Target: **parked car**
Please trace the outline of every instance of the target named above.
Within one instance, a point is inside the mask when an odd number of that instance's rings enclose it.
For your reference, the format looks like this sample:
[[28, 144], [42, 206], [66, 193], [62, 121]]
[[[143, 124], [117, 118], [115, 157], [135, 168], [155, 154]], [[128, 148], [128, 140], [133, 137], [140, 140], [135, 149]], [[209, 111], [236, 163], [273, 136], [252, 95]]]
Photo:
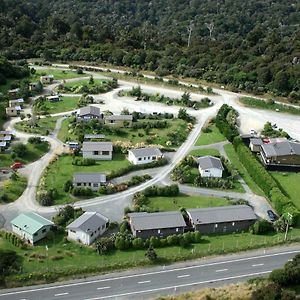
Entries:
[[15, 170], [16, 169], [22, 168], [23, 166], [24, 165], [20, 162], [15, 162], [11, 165], [11, 169]]
[[271, 222], [275, 222], [278, 218], [276, 214], [271, 210], [268, 210], [267, 213]]

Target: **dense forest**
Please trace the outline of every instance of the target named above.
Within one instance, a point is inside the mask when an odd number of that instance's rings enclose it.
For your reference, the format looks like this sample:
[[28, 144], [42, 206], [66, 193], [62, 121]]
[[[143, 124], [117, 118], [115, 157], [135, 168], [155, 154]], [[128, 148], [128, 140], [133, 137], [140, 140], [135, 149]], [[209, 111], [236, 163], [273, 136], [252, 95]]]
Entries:
[[108, 62], [113, 64], [154, 71], [160, 76], [171, 74], [178, 76], [187, 76], [232, 86], [234, 89], [258, 93], [270, 92], [276, 95], [289, 96], [292, 101], [300, 100], [300, 0], [292, 0], [145, 0], [0, 0], [0, 53], [9, 59], [42, 58], [48, 61], [55, 60], [67, 61], [72, 60], [83, 60], [97, 63]]

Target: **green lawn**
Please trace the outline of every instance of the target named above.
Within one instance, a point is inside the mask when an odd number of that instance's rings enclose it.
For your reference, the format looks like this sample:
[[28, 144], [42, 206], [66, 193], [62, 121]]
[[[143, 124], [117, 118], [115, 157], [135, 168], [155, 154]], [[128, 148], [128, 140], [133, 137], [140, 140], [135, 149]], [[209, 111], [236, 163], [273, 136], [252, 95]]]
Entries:
[[234, 149], [232, 144], [228, 144], [224, 146], [225, 151], [228, 156], [230, 162], [233, 164], [249, 187], [254, 193], [258, 195], [265, 196], [262, 190], [258, 187], [249, 174], [240, 161]]
[[10, 154], [3, 154], [5, 153], [0, 154], [0, 167], [8, 167], [14, 163], [15, 161], [19, 161], [25, 164], [28, 164], [37, 160], [49, 151], [49, 146], [48, 142], [44, 142], [40, 144], [29, 144], [31, 143], [26, 144], [27, 150], [23, 157], [17, 157], [14, 159], [12, 159]]
[[196, 146], [207, 145], [216, 143], [224, 141], [226, 141], [226, 138], [221, 134], [219, 130], [216, 126], [215, 124], [212, 124], [207, 127], [208, 128], [212, 131], [211, 132], [205, 133], [206, 132], [201, 132], [195, 144]]
[[[168, 127], [159, 129], [151, 128], [147, 134], [146, 129], [121, 128], [122, 133], [109, 132], [105, 130], [101, 130], [101, 134], [104, 134], [107, 139], [113, 142], [119, 141], [127, 143], [128, 142], [134, 145], [143, 142], [147, 144], [158, 144], [167, 147], [166, 143], [171, 140], [169, 134], [174, 134], [174, 132], [178, 132], [177, 139], [180, 135], [182, 139], [186, 139], [189, 133], [187, 130], [187, 123], [180, 119], [174, 119], [172, 120], [168, 120]], [[78, 140], [78, 137], [74, 134], [74, 130], [69, 128], [70, 119], [67, 119], [62, 122], [62, 126], [58, 136], [59, 139], [64, 142], [68, 139], [69, 140]], [[155, 120], [147, 120], [147, 122], [154, 123], [157, 121]], [[179, 146], [177, 145], [172, 145], [171, 143], [170, 147]], [[141, 120], [137, 122], [145, 122]]]
[[229, 199], [222, 198], [218, 198], [206, 196], [201, 196], [203, 195], [197, 196], [182, 195], [174, 197], [154, 197], [148, 198], [151, 200], [147, 206], [153, 209], [161, 211], [176, 211], [183, 207], [186, 208], [199, 208], [210, 207], [230, 205]]
[[197, 150], [192, 150], [189, 154], [189, 155], [198, 156], [205, 156], [209, 155], [212, 156], [216, 156], [220, 157], [221, 156], [219, 151], [216, 149], [195, 149]]
[[13, 202], [21, 196], [27, 185], [27, 179], [23, 177], [19, 177], [16, 181], [10, 180], [6, 180], [0, 183], [0, 204], [3, 203]]
[[[43, 276], [47, 271], [56, 275], [61, 274], [65, 276], [70, 276], [74, 275], [81, 276], [88, 273], [99, 273], [113, 270], [130, 268], [134, 267], [152, 265], [145, 257], [145, 249], [139, 250], [115, 251], [108, 255], [99, 256], [93, 249], [77, 245], [70, 242], [66, 242], [61, 234], [55, 233], [54, 240], [43, 240], [34, 247], [30, 247], [26, 249], [17, 248], [5, 240], [0, 237], [0, 247], [3, 249], [10, 249], [15, 251], [24, 258], [22, 271], [23, 279], [22, 283], [28, 285], [35, 281], [40, 283], [43, 282]], [[265, 247], [282, 243], [284, 237], [284, 233], [261, 235], [253, 235], [249, 233], [239, 233], [235, 234], [221, 235], [207, 237], [203, 236], [203, 242], [187, 248], [183, 248], [176, 246], [155, 249], [162, 264], [167, 264], [172, 262], [198, 258], [216, 254], [220, 254]], [[300, 229], [293, 228], [289, 233], [289, 239], [294, 239], [300, 235]], [[9, 284], [13, 284], [14, 281], [20, 280], [20, 274], [10, 276], [8, 279]], [[50, 249], [46, 252], [45, 245]]]
[[50, 102], [46, 100], [44, 107], [48, 114], [53, 114], [57, 113], [66, 112], [77, 109], [78, 108], [77, 104], [78, 104], [79, 97], [67, 97], [63, 96], [65, 97], [60, 97], [60, 101], [56, 102]]
[[74, 172], [103, 172], [108, 174], [112, 171], [120, 169], [126, 167], [130, 164], [123, 154], [113, 154], [113, 161], [97, 161], [96, 165], [90, 166], [80, 166], [72, 165], [73, 157], [69, 155], [57, 157], [59, 158], [56, 161], [50, 164], [45, 173], [43, 177], [46, 185], [46, 189], [48, 190], [53, 188], [57, 190], [58, 194], [55, 200], [55, 204], [60, 204], [74, 202], [74, 198], [71, 198], [69, 194], [63, 191], [64, 183], [68, 180], [72, 180]]
[[36, 120], [35, 126], [31, 126], [31, 121], [22, 121], [15, 124], [14, 127], [16, 130], [40, 135], [47, 135], [54, 130], [57, 121], [59, 117], [47, 117], [45, 118], [41, 118]]
[[285, 191], [289, 197], [297, 207], [299, 210], [300, 208], [300, 196], [299, 198], [300, 192], [300, 173], [284, 172], [271, 172], [272, 176], [276, 179], [278, 183]]
[[53, 74], [52, 75], [54, 76], [54, 80], [67, 79], [84, 77], [88, 77], [90, 75], [86, 74], [77, 74], [76, 72], [69, 70], [63, 70], [48, 68], [50, 69], [42, 69], [36, 70], [36, 72], [33, 76], [33, 81], [35, 80], [39, 80], [40, 76]]

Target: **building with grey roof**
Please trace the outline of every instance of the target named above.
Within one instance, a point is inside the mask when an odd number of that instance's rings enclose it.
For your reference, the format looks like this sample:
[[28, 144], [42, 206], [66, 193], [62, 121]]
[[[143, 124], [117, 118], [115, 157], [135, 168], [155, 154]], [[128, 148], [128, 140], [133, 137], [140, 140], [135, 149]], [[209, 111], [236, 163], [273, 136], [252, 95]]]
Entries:
[[199, 165], [198, 167], [200, 175], [203, 177], [208, 177], [221, 178], [224, 168], [220, 159], [212, 156], [204, 156], [198, 158], [197, 161]]
[[249, 146], [252, 152], [260, 152], [261, 148], [261, 147], [263, 144], [263, 142], [261, 138], [251, 138], [250, 141]]
[[188, 209], [186, 210], [193, 228], [203, 234], [224, 233], [243, 231], [248, 229], [257, 219], [257, 218], [252, 208], [246, 205], [232, 205], [230, 206], [212, 207], [208, 208], [194, 209]]
[[91, 106], [81, 107], [77, 115], [77, 119], [85, 121], [88, 121], [94, 119], [102, 120], [103, 118], [103, 114], [101, 114], [100, 108], [93, 106]]
[[92, 140], [96, 139], [94, 140], [101, 139], [105, 139], [105, 135], [103, 134], [85, 134], [84, 137], [85, 140]]
[[109, 223], [109, 219], [103, 215], [97, 212], [86, 212], [67, 226], [68, 234], [68, 239], [72, 240], [88, 245], [92, 244], [94, 240], [103, 234], [107, 230]]
[[101, 187], [100, 186], [106, 183], [106, 175], [103, 173], [74, 173], [73, 178], [73, 185], [74, 187], [83, 188], [89, 188], [93, 191], [99, 191], [97, 190]]
[[167, 212], [148, 213], [144, 212], [136, 213], [132, 213], [128, 214], [130, 227], [134, 237], [140, 237], [144, 239], [150, 238], [152, 236], [160, 237], [164, 237], [175, 234], [183, 233], [186, 226], [185, 220], [180, 212], [175, 211]]
[[261, 146], [261, 150], [260, 152], [262, 160], [265, 166], [275, 166], [296, 167], [300, 167], [300, 143], [292, 142], [287, 140], [285, 141], [264, 144]]
[[121, 127], [131, 127], [132, 123], [133, 117], [132, 115], [108, 115], [110, 116], [105, 116], [104, 119], [105, 124], [110, 125]]
[[112, 160], [113, 146], [112, 142], [83, 142], [82, 146], [82, 150], [83, 158], [91, 158], [97, 160]]
[[151, 163], [151, 162], [156, 161], [164, 157], [160, 149], [156, 148], [149, 147], [147, 148], [141, 148], [128, 150], [128, 159], [131, 163], [135, 165]]

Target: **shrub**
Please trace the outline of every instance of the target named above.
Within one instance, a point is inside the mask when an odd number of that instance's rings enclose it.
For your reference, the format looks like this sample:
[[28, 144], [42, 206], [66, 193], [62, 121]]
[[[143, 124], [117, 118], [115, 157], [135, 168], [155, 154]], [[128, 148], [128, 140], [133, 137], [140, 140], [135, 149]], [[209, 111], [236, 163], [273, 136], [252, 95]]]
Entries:
[[267, 233], [271, 231], [274, 231], [272, 224], [265, 220], [258, 220], [251, 226], [250, 231], [251, 233], [259, 235], [259, 234], [263, 234]]

